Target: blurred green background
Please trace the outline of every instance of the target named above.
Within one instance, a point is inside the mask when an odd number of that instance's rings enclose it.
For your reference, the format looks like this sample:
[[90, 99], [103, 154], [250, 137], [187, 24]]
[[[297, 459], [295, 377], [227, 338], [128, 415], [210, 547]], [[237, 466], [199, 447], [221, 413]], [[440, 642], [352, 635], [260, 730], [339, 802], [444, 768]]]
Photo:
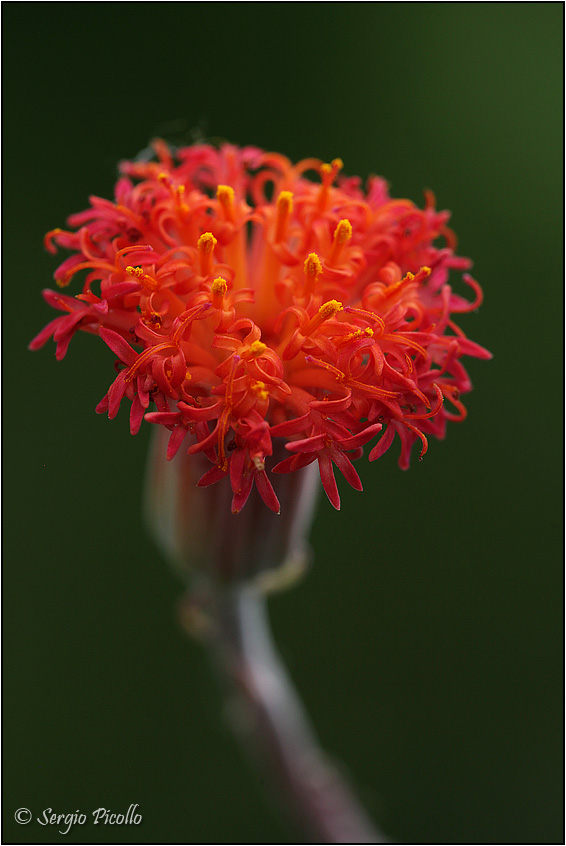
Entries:
[[[42, 250], [43, 234], [86, 206], [89, 193], [110, 197], [119, 159], [135, 156], [155, 135], [191, 139], [191, 130], [283, 152], [291, 158], [341, 156], [348, 174], [380, 173], [390, 181], [393, 195], [422, 203], [422, 188], [435, 190], [439, 208], [451, 208], [461, 254], [471, 257], [486, 298], [480, 312], [460, 320], [465, 331], [496, 354], [492, 362], [469, 361], [476, 390], [468, 397], [469, 420], [451, 427], [445, 443], [433, 442], [425, 461], [402, 474], [392, 450], [376, 464], [362, 463], [363, 495], [341, 484], [342, 512], [321, 501], [314, 529], [315, 566], [300, 586], [270, 602], [277, 641], [327, 749], [348, 771], [369, 811], [394, 841], [402, 843], [557, 843], [562, 841], [562, 157], [562, 3], [4, 3], [4, 842], [56, 843], [63, 835], [34, 821], [45, 810], [90, 813], [101, 806], [120, 812], [137, 802], [144, 821], [140, 826], [76, 826], [68, 838], [75, 843], [304, 843], [304, 838], [281, 819], [223, 723], [221, 700], [205, 654], [179, 630], [174, 610], [181, 586], [146, 534], [139, 510], [149, 425], [131, 439], [124, 409], [113, 423], [93, 412], [114, 376], [108, 350], [90, 336], [75, 337], [66, 360], [56, 364], [53, 344], [34, 354], [25, 351], [28, 342], [53, 315], [40, 297], [58, 262]], [[25, 827], [13, 822], [19, 807], [32, 809], [34, 820]]]

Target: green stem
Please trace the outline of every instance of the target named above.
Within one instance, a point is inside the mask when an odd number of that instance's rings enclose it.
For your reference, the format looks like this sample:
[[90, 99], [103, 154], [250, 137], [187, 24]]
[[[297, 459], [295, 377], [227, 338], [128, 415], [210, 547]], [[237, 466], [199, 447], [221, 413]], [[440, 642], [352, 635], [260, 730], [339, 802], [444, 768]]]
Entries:
[[234, 587], [215, 600], [212, 609], [212, 624], [209, 641], [230, 696], [236, 700], [238, 719], [234, 720], [234, 728], [256, 763], [269, 777], [275, 792], [297, 823], [310, 832], [315, 843], [388, 843], [387, 838], [376, 830], [335, 767], [321, 750], [313, 730], [273, 643], [267, 613], [265, 597], [258, 591], [250, 588]]

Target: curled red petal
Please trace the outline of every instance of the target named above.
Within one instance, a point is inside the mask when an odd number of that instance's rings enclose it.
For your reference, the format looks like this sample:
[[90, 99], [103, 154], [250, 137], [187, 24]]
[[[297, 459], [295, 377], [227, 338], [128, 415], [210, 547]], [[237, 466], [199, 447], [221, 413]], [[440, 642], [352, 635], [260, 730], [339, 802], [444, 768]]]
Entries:
[[99, 331], [100, 336], [103, 340], [118, 357], [126, 364], [130, 366], [134, 364], [138, 357], [136, 353], [127, 343], [122, 336], [113, 330], [101, 327]]
[[326, 440], [326, 435], [320, 434], [305, 439], [288, 442], [285, 446], [286, 449], [290, 451], [306, 453], [315, 452], [323, 448]]
[[336, 510], [340, 510], [340, 498], [334, 474], [332, 462], [328, 454], [320, 453], [318, 457], [320, 477], [325, 491], [330, 502]]
[[359, 491], [363, 490], [362, 483], [358, 475], [349, 458], [339, 449], [334, 449], [331, 453], [332, 460], [340, 470], [347, 481], [354, 489]]
[[207, 471], [199, 480], [197, 484], [198, 487], [205, 487], [215, 483], [226, 477], [227, 473], [227, 470], [223, 470], [217, 465], [215, 465]]
[[255, 480], [256, 486], [264, 503], [275, 513], [279, 514], [281, 510], [280, 504], [265, 470], [260, 470], [255, 472]]
[[390, 448], [395, 436], [395, 430], [392, 424], [389, 424], [385, 432], [381, 437], [378, 442], [373, 448], [369, 454], [368, 459], [371, 463], [380, 457]]
[[130, 431], [133, 436], [138, 433], [143, 419], [145, 410], [140, 401], [137, 395], [132, 402], [130, 413]]
[[127, 386], [126, 381], [126, 370], [120, 372], [112, 384], [108, 392], [108, 413], [109, 419], [113, 419], [117, 415], [121, 401], [125, 394]]
[[359, 433], [348, 438], [342, 439], [340, 442], [341, 449], [349, 451], [364, 445], [375, 436], [378, 432], [382, 430], [382, 423], [375, 423], [365, 428]]
[[271, 472], [281, 474], [295, 471], [304, 467], [313, 462], [317, 458], [316, 454], [300, 454], [300, 453], [283, 460], [273, 467]]
[[178, 425], [173, 430], [169, 438], [166, 454], [166, 460], [171, 461], [177, 453], [187, 434], [187, 428], [182, 425]]
[[180, 421], [181, 417], [180, 412], [149, 412], [145, 414], [145, 419], [149, 422], [163, 425], [168, 427], [175, 425]]
[[233, 494], [231, 509], [233, 513], [239, 513], [247, 502], [253, 486], [253, 475], [250, 473], [244, 475], [241, 481], [241, 485], [237, 491]]

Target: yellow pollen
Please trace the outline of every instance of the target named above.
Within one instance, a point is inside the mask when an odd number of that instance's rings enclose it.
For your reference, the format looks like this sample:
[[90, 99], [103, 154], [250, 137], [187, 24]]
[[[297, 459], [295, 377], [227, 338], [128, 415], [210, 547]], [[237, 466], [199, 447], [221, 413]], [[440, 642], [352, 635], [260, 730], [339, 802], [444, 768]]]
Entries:
[[185, 213], [189, 211], [188, 207], [182, 202], [185, 191], [185, 186], [183, 185], [174, 186], [173, 181], [170, 175], [164, 172], [160, 172], [157, 177], [158, 181], [163, 185], [168, 188], [172, 197], [173, 197], [180, 212]]
[[234, 222], [234, 190], [231, 186], [225, 185], [217, 185], [217, 198], [223, 210], [225, 218], [230, 222]]
[[288, 222], [288, 220], [293, 208], [293, 194], [289, 191], [281, 191], [277, 200], [277, 219], [275, 237], [275, 243], [278, 243], [285, 238]]
[[232, 205], [234, 201], [234, 190], [231, 186], [220, 184], [217, 187], [217, 192], [216, 196], [220, 203], [224, 206]]
[[405, 275], [401, 280], [392, 283], [387, 286], [383, 294], [384, 297], [389, 298], [396, 295], [409, 284], [414, 283], [418, 284], [430, 274], [430, 268], [426, 267], [422, 267], [416, 275], [409, 271]]
[[206, 232], [201, 235], [198, 241], [197, 245], [200, 252], [207, 254], [211, 252], [214, 248], [218, 240], [210, 232]]
[[334, 366], [329, 363], [323, 361], [319, 359], [313, 358], [309, 356], [307, 359], [314, 364], [323, 368], [333, 375], [338, 382], [343, 382], [346, 378], [345, 374], [340, 370]]
[[316, 253], [310, 253], [304, 263], [305, 282], [304, 291], [305, 296], [308, 296], [313, 293], [316, 283], [322, 272], [322, 265], [318, 256]]
[[280, 213], [291, 213], [293, 206], [293, 193], [289, 191], [281, 191], [278, 197], [277, 204], [277, 208]]
[[373, 329], [368, 327], [364, 329], [359, 329], [354, 332], [346, 334], [346, 335], [333, 338], [333, 341], [336, 346], [345, 346], [352, 341], [360, 339], [364, 337], [373, 337], [374, 333]]
[[350, 222], [347, 218], [339, 221], [334, 232], [334, 238], [331, 252], [327, 262], [331, 266], [335, 266], [339, 261], [343, 247], [352, 236], [352, 227]]
[[307, 277], [316, 280], [322, 272], [322, 266], [319, 258], [316, 253], [310, 253], [304, 263], [304, 271]]
[[125, 269], [129, 275], [137, 277], [141, 283], [153, 290], [157, 290], [160, 286], [158, 281], [151, 276], [145, 273], [142, 267], [127, 266]]
[[250, 387], [253, 393], [257, 395], [260, 399], [265, 400], [269, 398], [269, 392], [264, 382], [258, 380], [252, 383]]
[[320, 166], [320, 174], [323, 182], [323, 186], [328, 187], [332, 182], [338, 173], [343, 167], [343, 161], [339, 158], [334, 158], [330, 164], [325, 163]]
[[142, 318], [143, 322], [147, 325], [151, 325], [157, 328], [161, 328], [162, 324], [162, 320], [161, 316], [158, 312], [152, 311], [147, 311], [142, 313]]
[[322, 180], [321, 191], [319, 199], [319, 205], [321, 208], [326, 205], [328, 198], [328, 191], [333, 182], [336, 177], [336, 175], [344, 166], [342, 159], [332, 159], [331, 164], [322, 164], [320, 167], [320, 176]]
[[223, 304], [223, 298], [227, 291], [227, 284], [225, 279], [221, 277], [217, 277], [213, 282], [211, 286], [211, 291], [212, 297], [211, 299], [213, 308], [221, 309]]
[[386, 296], [389, 296], [399, 290], [406, 285], [414, 282], [418, 284], [420, 283], [430, 275], [431, 269], [426, 266], [422, 266], [416, 275], [408, 271], [403, 278], [399, 281], [389, 285], [386, 292]]
[[211, 288], [212, 293], [218, 295], [222, 296], [226, 294], [227, 290], [227, 284], [226, 280], [221, 277], [217, 277], [213, 282]]
[[332, 184], [339, 170], [343, 167], [342, 159], [336, 158], [330, 164], [326, 163], [322, 164], [319, 170], [322, 182], [319, 193], [317, 205], [320, 212], [322, 212], [328, 207], [330, 200], [330, 192]]
[[200, 270], [202, 276], [207, 276], [211, 274], [212, 270], [213, 251], [215, 246], [217, 243], [217, 239], [209, 232], [205, 232], [199, 237], [197, 245], [200, 255]]
[[130, 275], [135, 276], [139, 278], [143, 277], [144, 273], [142, 268], [140, 267], [127, 266], [125, 270]]
[[319, 314], [323, 320], [327, 320], [343, 309], [342, 303], [336, 300], [330, 300], [323, 304], [319, 309]]
[[257, 340], [252, 342], [249, 349], [252, 356], [256, 357], [264, 353], [268, 346], [261, 341]]
[[302, 328], [302, 334], [306, 337], [315, 331], [322, 323], [331, 318], [336, 314], [343, 309], [343, 304], [336, 300], [330, 300], [323, 304], [318, 311]]
[[343, 244], [347, 242], [352, 236], [352, 227], [350, 222], [348, 219], [344, 219], [339, 221], [339, 222], [334, 233], [334, 240], [335, 244]]
[[180, 185], [176, 187], [175, 193], [175, 197], [176, 203], [180, 211], [185, 213], [189, 211], [188, 206], [183, 202], [185, 191], [185, 185]]

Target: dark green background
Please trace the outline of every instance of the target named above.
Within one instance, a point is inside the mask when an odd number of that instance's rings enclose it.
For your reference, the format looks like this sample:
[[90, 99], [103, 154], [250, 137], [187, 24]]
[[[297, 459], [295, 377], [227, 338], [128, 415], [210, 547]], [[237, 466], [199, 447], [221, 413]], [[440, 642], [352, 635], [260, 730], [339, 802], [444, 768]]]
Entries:
[[[101, 805], [118, 812], [137, 802], [144, 817], [140, 827], [75, 827], [67, 842], [301, 843], [301, 836], [281, 821], [223, 724], [220, 699], [202, 649], [179, 631], [174, 609], [181, 587], [146, 535], [139, 511], [149, 425], [131, 439], [125, 409], [113, 423], [93, 412], [114, 376], [108, 350], [89, 335], [76, 338], [64, 363], [55, 363], [53, 344], [33, 355], [25, 345], [52, 315], [40, 296], [58, 262], [42, 250], [42, 234], [86, 206], [89, 193], [111, 197], [118, 159], [135, 156], [156, 133], [176, 138], [199, 126], [207, 134], [283, 152], [291, 158], [342, 156], [347, 174], [384, 174], [396, 195], [422, 201], [422, 188], [434, 188], [440, 208], [451, 208], [461, 254], [471, 256], [486, 304], [460, 321], [470, 336], [495, 352], [493, 362], [469, 362], [476, 389], [468, 400], [469, 416], [407, 473], [399, 471], [393, 450], [376, 464], [362, 466], [363, 495], [341, 484], [342, 512], [322, 501], [312, 535], [316, 565], [301, 586], [270, 601], [277, 640], [328, 751], [347, 767], [367, 807], [393, 840], [404, 843], [554, 843], [562, 840], [562, 217], [562, 3], [4, 3], [4, 718], [4, 843], [59, 843], [64, 837], [34, 821], [43, 810], [91, 812]], [[22, 805], [33, 810], [34, 822], [18, 827], [12, 813]]]

